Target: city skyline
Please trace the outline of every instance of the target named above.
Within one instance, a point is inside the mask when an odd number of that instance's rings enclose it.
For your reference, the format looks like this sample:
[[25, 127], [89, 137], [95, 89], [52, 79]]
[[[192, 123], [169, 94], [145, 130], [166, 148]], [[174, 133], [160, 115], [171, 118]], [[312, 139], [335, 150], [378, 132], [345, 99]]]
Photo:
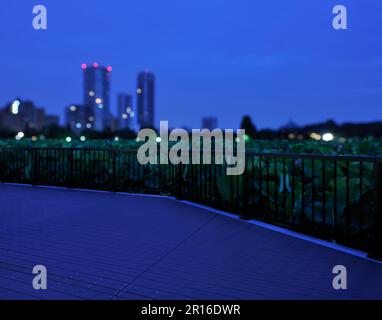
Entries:
[[[26, 0], [21, 7], [11, 1], [0, 15], [5, 32], [0, 33], [2, 48], [0, 52], [1, 81], [0, 100], [3, 104], [13, 98], [20, 97], [38, 102], [50, 112], [63, 116], [62, 107], [73, 101], [80, 102], [82, 94], [78, 66], [86, 60], [113, 65], [112, 104], [115, 113], [117, 92], [128, 92], [135, 87], [136, 73], [148, 67], [157, 74], [157, 120], [168, 120], [176, 126], [199, 127], [201, 118], [207, 115], [216, 114], [222, 127], [237, 127], [243, 114], [250, 114], [258, 128], [278, 128], [292, 119], [300, 125], [333, 119], [340, 123], [347, 121], [364, 122], [382, 119], [382, 63], [382, 49], [378, 29], [382, 4], [376, 1], [368, 0], [363, 5], [354, 0], [343, 1], [349, 11], [349, 30], [337, 31], [331, 27], [333, 2], [328, 0], [308, 2], [297, 0], [286, 3], [278, 0], [274, 5], [245, 0], [225, 3], [195, 1], [188, 4], [178, 4], [173, 1], [138, 3], [115, 3], [103, 1], [68, 1], [62, 4], [49, 0], [44, 0], [49, 16], [48, 30], [34, 31], [31, 24], [33, 1]], [[128, 11], [130, 19], [123, 19]], [[275, 5], [281, 10], [272, 10]], [[210, 24], [212, 16], [214, 24]]]

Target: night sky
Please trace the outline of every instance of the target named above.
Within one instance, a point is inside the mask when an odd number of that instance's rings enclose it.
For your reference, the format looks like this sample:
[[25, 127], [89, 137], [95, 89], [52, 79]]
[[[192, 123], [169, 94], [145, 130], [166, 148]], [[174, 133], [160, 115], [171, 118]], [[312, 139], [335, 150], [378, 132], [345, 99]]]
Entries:
[[[143, 0], [137, 1], [105, 0], [65, 0], [11, 1], [2, 1], [0, 16], [0, 106], [17, 97], [31, 99], [51, 112], [63, 116], [63, 108], [69, 104], [82, 102], [82, 81], [81, 64], [95, 62], [113, 67], [112, 82], [112, 111], [116, 111], [116, 94], [120, 92], [134, 93], [135, 101], [136, 74], [147, 67], [156, 74], [156, 124], [161, 120], [168, 120], [171, 126], [201, 127], [201, 116], [217, 115], [220, 127], [237, 128], [243, 115], [249, 113], [258, 127], [278, 127], [292, 119], [299, 124], [317, 122], [332, 118], [339, 122], [382, 120], [382, 1], [378, 0], [194, 0]], [[349, 30], [336, 32], [332, 27], [332, 8], [338, 4], [346, 4], [349, 12], [348, 22]], [[37, 31], [32, 28], [32, 7], [42, 3], [48, 8], [48, 31]]]

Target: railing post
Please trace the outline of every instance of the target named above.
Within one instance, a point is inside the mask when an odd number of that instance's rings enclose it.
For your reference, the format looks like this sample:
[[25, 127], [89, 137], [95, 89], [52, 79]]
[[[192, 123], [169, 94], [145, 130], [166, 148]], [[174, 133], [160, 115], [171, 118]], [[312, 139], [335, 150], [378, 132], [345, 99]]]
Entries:
[[5, 150], [4, 149], [0, 149], [0, 182], [3, 182], [4, 180], [4, 154]]
[[176, 198], [179, 200], [183, 199], [183, 182], [182, 165], [180, 164], [177, 165], [176, 183], [177, 187], [176, 188]]
[[382, 160], [377, 160], [374, 164], [374, 188], [375, 210], [375, 217], [374, 221], [375, 225], [375, 240], [372, 251], [369, 255], [370, 259], [371, 258], [382, 260]]
[[116, 165], [116, 150], [112, 150], [112, 156], [113, 154], [112, 161], [113, 161], [112, 168], [112, 177], [113, 181], [112, 190], [114, 193], [116, 190], [116, 182], [117, 178]]
[[39, 181], [39, 149], [31, 149], [33, 150], [32, 155], [32, 161], [33, 167], [32, 165], [33, 175], [33, 180], [32, 184], [34, 185], [38, 185]]
[[242, 201], [243, 201], [240, 218], [244, 220], [248, 220], [252, 217], [250, 217], [249, 206], [249, 177], [248, 172], [249, 168], [247, 158], [250, 154], [244, 154], [245, 169], [242, 176], [242, 180], [243, 184], [242, 183], [243, 192], [243, 196]]
[[68, 149], [68, 157], [67, 162], [68, 160], [69, 175], [68, 188], [73, 188], [74, 178], [74, 168], [73, 157], [74, 159], [73, 152], [75, 152], [71, 149]]

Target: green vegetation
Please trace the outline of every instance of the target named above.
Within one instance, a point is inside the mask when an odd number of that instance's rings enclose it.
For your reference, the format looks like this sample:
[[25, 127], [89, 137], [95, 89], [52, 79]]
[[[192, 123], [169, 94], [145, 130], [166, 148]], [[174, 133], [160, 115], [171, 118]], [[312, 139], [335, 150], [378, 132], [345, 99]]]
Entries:
[[[296, 139], [290, 140], [255, 140], [249, 139], [246, 145], [246, 149], [254, 152], [296, 153], [335, 155], [382, 155], [382, 138], [369, 138], [361, 139], [351, 138], [341, 142], [337, 140], [330, 142], [310, 140], [300, 140]], [[78, 138], [73, 138], [69, 144], [65, 139], [53, 139], [32, 141], [32, 139], [23, 139], [19, 141], [12, 139], [7, 140], [5, 139], [0, 140], [0, 147], [38, 147], [91, 148], [116, 148], [121, 149], [136, 148], [140, 145], [133, 140], [121, 139], [118, 142], [113, 139], [103, 140], [90, 140], [82, 141]]]

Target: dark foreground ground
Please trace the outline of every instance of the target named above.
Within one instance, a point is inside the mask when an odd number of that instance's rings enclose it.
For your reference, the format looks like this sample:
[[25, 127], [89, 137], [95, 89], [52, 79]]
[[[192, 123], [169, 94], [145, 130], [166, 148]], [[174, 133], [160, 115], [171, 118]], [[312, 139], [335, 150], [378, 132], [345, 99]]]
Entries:
[[[242, 299], [351, 299], [382, 298], [382, 265], [280, 233], [187, 205], [170, 199], [61, 189], [0, 185], [0, 299]], [[348, 274], [348, 290], [337, 291], [332, 288], [332, 267], [339, 264], [346, 266]], [[45, 265], [48, 271], [48, 289], [44, 291], [34, 290], [32, 286], [32, 270], [34, 265]]]

